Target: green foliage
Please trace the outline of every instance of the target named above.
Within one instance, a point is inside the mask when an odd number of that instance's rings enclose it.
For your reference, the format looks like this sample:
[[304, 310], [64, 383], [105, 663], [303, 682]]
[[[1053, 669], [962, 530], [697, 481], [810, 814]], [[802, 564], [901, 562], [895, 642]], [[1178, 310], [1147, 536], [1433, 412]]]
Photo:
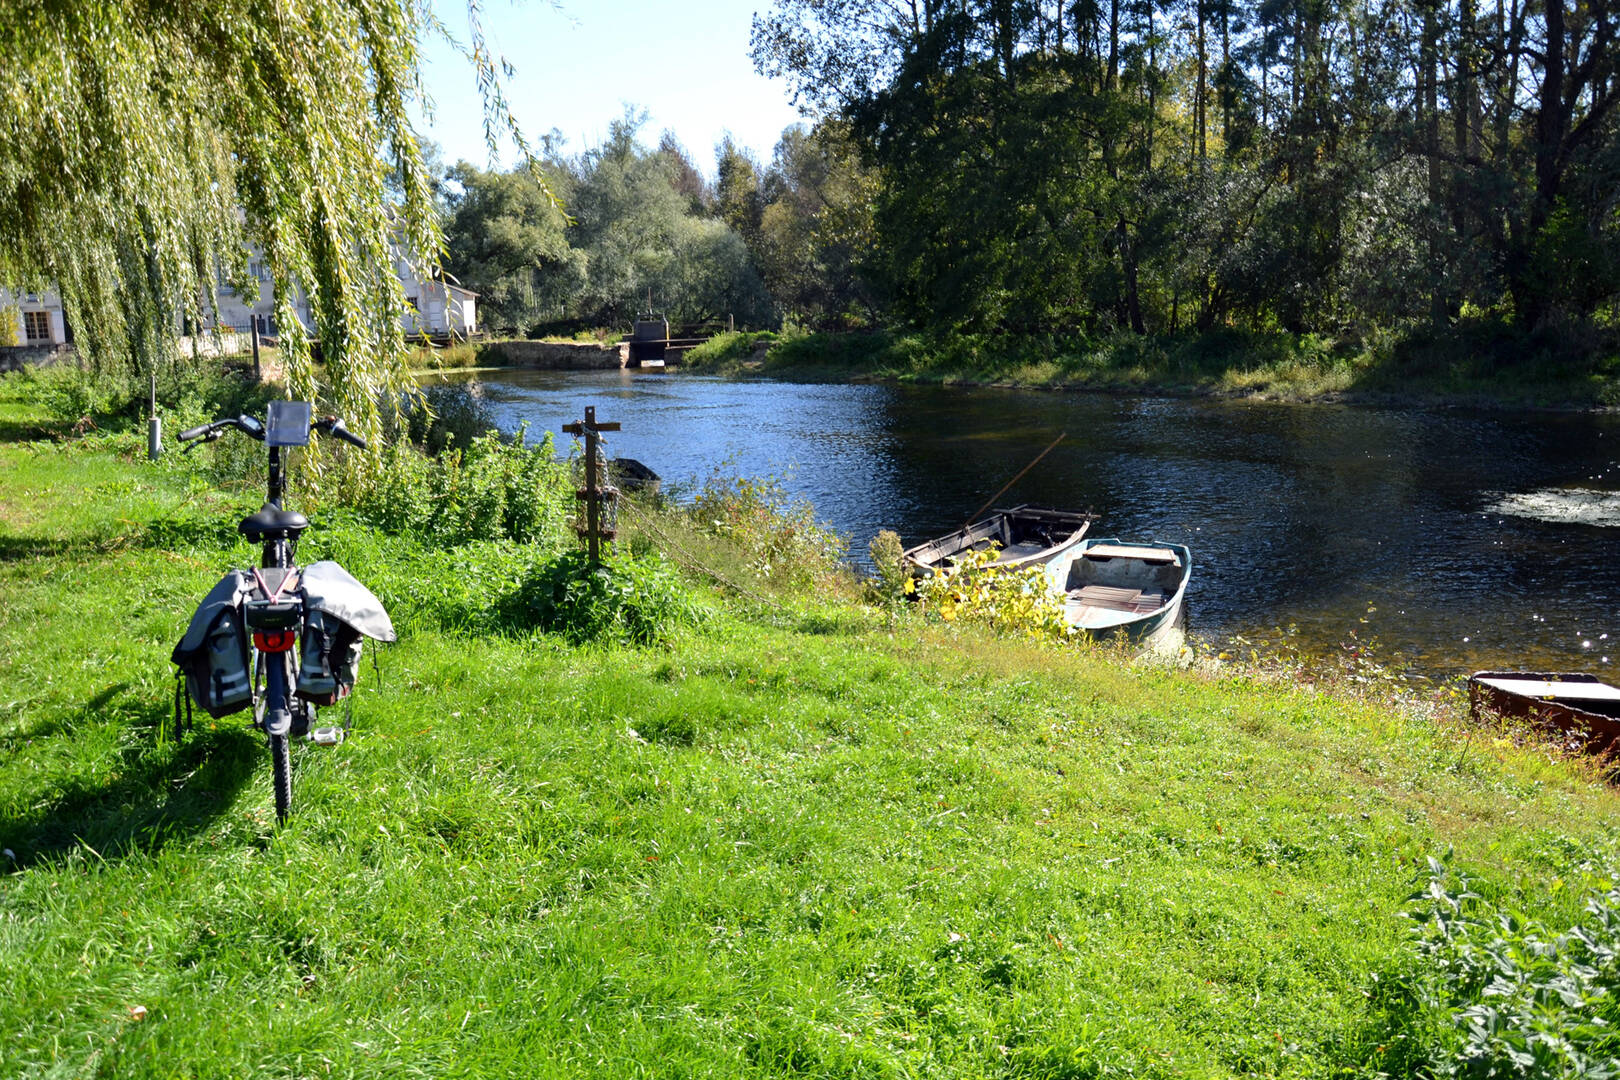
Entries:
[[564, 308], [586, 282], [587, 253], [571, 247], [565, 234], [568, 219], [532, 171], [521, 166], [509, 172], [485, 171], [463, 161], [450, 171], [449, 221], [446, 226], [446, 263], [464, 284], [479, 292], [480, 319], [487, 326], [524, 326]]
[[[1415, 711], [1313, 693], [1294, 682], [1128, 668], [1107, 657], [924, 624], [896, 629], [837, 604], [825, 620], [793, 619], [743, 598], [659, 649], [574, 645], [480, 617], [529, 573], [519, 545], [486, 541], [438, 552], [335, 513], [306, 534], [307, 554], [335, 556], [380, 593], [403, 632], [352, 697], [354, 730], [342, 748], [294, 747], [295, 815], [275, 828], [263, 742], [240, 716], [206, 721], [178, 744], [161, 732], [173, 702], [167, 657], [196, 599], [248, 546], [156, 553], [135, 543], [156, 520], [202, 512], [195, 478], [96, 440], [0, 445], [0, 534], [6, 557], [0, 607], [0, 858], [0, 1012], [8, 1073], [154, 1077], [285, 1075], [637, 1075], [650, 1069], [724, 1078], [813, 1073], [828, 1076], [1430, 1077], [1436, 1067], [1396, 1039], [1435, 1045], [1426, 1010], [1408, 995], [1415, 960], [1399, 909], [1425, 853], [1455, 843], [1484, 896], [1521, 895], [1525, 922], [1570, 929], [1580, 900], [1533, 883], [1575, 879], [1590, 848], [1612, 844], [1617, 794], [1535, 754], [1477, 752], [1459, 769], [1454, 727]], [[267, 1008], [220, 1010], [221, 991]]]
[[502, 602], [502, 616], [508, 627], [530, 627], [560, 635], [573, 644], [593, 642], [646, 646], [667, 643], [681, 630], [698, 625], [705, 616], [678, 574], [660, 559], [610, 553], [594, 568], [585, 552], [574, 549], [532, 568], [515, 593]]
[[873, 210], [879, 188], [877, 171], [862, 164], [859, 149], [844, 124], [825, 119], [808, 130], [801, 124], [787, 129], [778, 142], [771, 167], [759, 183], [763, 200], [755, 258], [779, 308], [817, 329], [858, 329], [873, 322], [876, 301], [866, 273], [875, 251]]
[[848, 540], [829, 527], [817, 521], [810, 503], [788, 496], [779, 480], [728, 476], [717, 473], [710, 476], [696, 492], [686, 513], [698, 527], [729, 540], [745, 558], [748, 569], [759, 577], [788, 588], [804, 588], [842, 573]]
[[778, 335], [769, 331], [752, 332], [736, 331], [716, 334], [682, 356], [682, 368], [695, 372], [710, 370], [733, 371], [778, 341]]
[[431, 384], [421, 388], [419, 392], [406, 398], [400, 412], [404, 425], [400, 434], [432, 456], [437, 456], [448, 449], [467, 450], [477, 438], [499, 430], [494, 417], [480, 397], [466, 383]]
[[[59, 364], [46, 368], [26, 370], [18, 376], [21, 391], [34, 399], [54, 421], [65, 427], [118, 431], [143, 430], [150, 413], [151, 382], [119, 369], [104, 370]], [[167, 368], [156, 383], [158, 408], [170, 440], [180, 431], [218, 417], [244, 414], [264, 417], [269, 399], [280, 396], [272, 386], [256, 384], [242, 373], [208, 366]]]
[[[1472, 3], [1389, 10], [1330, 3], [1303, 9], [1264, 3], [1011, 4], [995, 0], [913, 6], [839, 0], [779, 0], [754, 20], [754, 63], [853, 142], [860, 164], [836, 170], [843, 184], [870, 183], [867, 245], [854, 256], [884, 312], [915, 326], [986, 332], [1174, 333], [1223, 327], [1332, 334], [1375, 325], [1443, 327], [1467, 305], [1510, 314], [1524, 330], [1614, 317], [1620, 306], [1620, 227], [1611, 196], [1620, 177], [1619, 52], [1604, 5], [1578, 2], [1539, 18], [1483, 20]], [[844, 276], [804, 235], [815, 206], [761, 216], [765, 274], [779, 298], [805, 296], [808, 281]], [[1515, 78], [1538, 92], [1511, 92]]]
[[1420, 976], [1422, 1002], [1440, 1014], [1439, 1075], [1469, 1078], [1504, 1077], [1585, 1077], [1602, 1080], [1620, 1075], [1620, 889], [1613, 874], [1582, 867], [1578, 888], [1588, 889], [1580, 916], [1566, 929], [1554, 931], [1536, 919], [1491, 903], [1474, 891], [1468, 879], [1431, 858], [1428, 888], [1412, 898], [1417, 947], [1427, 966]]
[[974, 622], [987, 626], [998, 633], [1016, 635], [1032, 639], [1071, 640], [1080, 632], [1064, 620], [1064, 599], [1051, 588], [1045, 566], [1035, 565], [1016, 569], [996, 568], [999, 546], [993, 543], [987, 547], [963, 553], [922, 581], [917, 590], [924, 610], [946, 622]]
[[511, 442], [492, 432], [473, 438], [465, 450], [450, 448], [430, 457], [409, 443], [395, 442], [385, 449], [376, 481], [355, 493], [352, 501], [365, 519], [392, 533], [414, 536], [431, 545], [445, 547], [481, 540], [508, 539], [521, 543], [556, 547], [567, 534], [566, 516], [573, 504], [568, 468], [557, 463], [551, 433], [531, 446], [521, 430]]
[[581, 312], [608, 323], [623, 323], [645, 306], [647, 289], [652, 289], [655, 305], [676, 322], [699, 322], [734, 314], [739, 324], [759, 326], [772, 322], [771, 303], [742, 239], [725, 223], [692, 215], [689, 201], [677, 190], [678, 167], [667, 154], [646, 151], [636, 140], [637, 118], [629, 117], [613, 124], [606, 142], [585, 154], [575, 165], [568, 202], [576, 223], [570, 231], [571, 242], [587, 253], [589, 280], [580, 301]]
[[492, 320], [543, 331], [546, 326], [623, 326], [645, 307], [649, 288], [656, 307], [674, 321], [696, 323], [733, 316], [741, 325], [764, 326], [776, 322], [771, 299], [760, 279], [747, 243], [730, 224], [709, 217], [701, 180], [673, 142], [650, 152], [636, 140], [641, 119], [632, 113], [612, 125], [607, 141], [572, 160], [553, 159], [546, 164], [546, 178], [568, 207], [566, 220], [527, 172], [489, 173], [461, 164], [451, 175], [460, 193], [452, 197], [451, 251], [447, 265], [463, 282], [485, 294]]
[[412, 369], [439, 372], [460, 370], [479, 366], [481, 347], [468, 341], [457, 341], [448, 345], [419, 346], [411, 357]]
[[885, 529], [878, 532], [868, 544], [868, 553], [876, 572], [876, 584], [879, 595], [885, 599], [898, 599], [910, 591], [911, 574], [903, 559], [904, 547], [899, 535], [893, 531]]

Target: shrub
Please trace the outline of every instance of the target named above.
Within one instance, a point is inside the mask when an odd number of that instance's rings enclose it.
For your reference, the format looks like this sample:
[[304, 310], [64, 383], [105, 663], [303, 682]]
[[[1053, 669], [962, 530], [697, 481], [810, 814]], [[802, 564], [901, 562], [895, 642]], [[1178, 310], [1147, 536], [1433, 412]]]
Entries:
[[412, 535], [431, 545], [446, 547], [477, 540], [504, 539], [555, 546], [564, 538], [573, 501], [567, 466], [556, 463], [553, 439], [549, 431], [538, 444], [527, 444], [525, 429], [509, 442], [493, 432], [475, 438], [465, 451], [454, 448], [432, 457], [406, 442], [393, 442], [385, 448], [378, 482], [356, 498], [357, 507], [368, 521], [391, 533]]
[[692, 598], [681, 578], [660, 559], [639, 559], [619, 552], [608, 556], [594, 568], [583, 551], [574, 550], [532, 568], [519, 589], [502, 603], [502, 620], [511, 628], [532, 627], [565, 637], [570, 643], [598, 642], [649, 645], [667, 642], [679, 629], [701, 623], [704, 614]]
[[883, 600], [897, 600], [904, 595], [911, 580], [911, 572], [904, 562], [904, 549], [900, 537], [893, 530], [882, 530], [869, 542], [868, 553], [876, 572], [875, 589]]
[[1064, 600], [1051, 589], [1044, 566], [1031, 566], [1016, 570], [994, 568], [998, 548], [993, 544], [985, 549], [967, 552], [923, 582], [919, 590], [924, 609], [948, 622], [969, 621], [984, 623], [999, 632], [1067, 640], [1076, 636], [1078, 631], [1063, 619]]
[[437, 455], [448, 449], [468, 450], [475, 439], [499, 429], [496, 421], [483, 400], [470, 388], [463, 384], [425, 386], [420, 394], [407, 399], [402, 406], [403, 431], [394, 433], [396, 438], [401, 435], [430, 454]]
[[751, 569], [759, 576], [782, 586], [805, 587], [844, 571], [848, 542], [829, 526], [816, 521], [813, 508], [806, 500], [790, 498], [778, 480], [715, 476], [711, 476], [696, 493], [688, 512], [696, 526], [734, 542]]

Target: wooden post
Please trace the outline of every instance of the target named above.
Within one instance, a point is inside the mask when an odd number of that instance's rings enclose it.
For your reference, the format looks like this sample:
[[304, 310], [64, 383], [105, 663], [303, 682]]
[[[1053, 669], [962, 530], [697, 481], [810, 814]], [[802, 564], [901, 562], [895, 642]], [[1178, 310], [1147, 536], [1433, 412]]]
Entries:
[[604, 485], [599, 470], [600, 432], [621, 430], [621, 424], [614, 422], [599, 423], [596, 419], [594, 406], [587, 406], [583, 422], [572, 422], [563, 426], [564, 432], [585, 438], [585, 486], [575, 496], [585, 503], [585, 524], [576, 528], [586, 538], [589, 562], [593, 566], [600, 564], [600, 544], [603, 539], [613, 540], [616, 530], [603, 528], [601, 522], [602, 500], [615, 494], [612, 488]]
[[257, 314], [250, 314], [251, 347], [253, 360], [254, 380], [256, 384], [262, 381], [262, 375], [260, 359], [260, 347]]
[[586, 520], [588, 555], [590, 563], [594, 566], [600, 562], [600, 539], [599, 532], [600, 516], [598, 476], [598, 452], [599, 438], [595, 425], [594, 407], [587, 407], [585, 411], [585, 456]]

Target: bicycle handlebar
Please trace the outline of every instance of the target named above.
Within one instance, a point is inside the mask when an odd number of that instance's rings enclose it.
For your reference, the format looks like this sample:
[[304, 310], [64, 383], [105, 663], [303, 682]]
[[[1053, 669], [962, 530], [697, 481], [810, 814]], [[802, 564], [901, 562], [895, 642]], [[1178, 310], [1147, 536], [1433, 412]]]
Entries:
[[[213, 441], [224, 428], [232, 427], [261, 442], [265, 436], [264, 426], [254, 417], [240, 415], [235, 417], [221, 418], [180, 432], [176, 438], [181, 442], [192, 442], [198, 439]], [[319, 431], [340, 439], [363, 450], [368, 448], [368, 441], [347, 429], [343, 421], [334, 415], [310, 423], [311, 432]]]
[[342, 420], [334, 416], [330, 416], [311, 424], [312, 430], [321, 430], [328, 434], [351, 444], [362, 450], [367, 449], [368, 443], [364, 438], [349, 431]]

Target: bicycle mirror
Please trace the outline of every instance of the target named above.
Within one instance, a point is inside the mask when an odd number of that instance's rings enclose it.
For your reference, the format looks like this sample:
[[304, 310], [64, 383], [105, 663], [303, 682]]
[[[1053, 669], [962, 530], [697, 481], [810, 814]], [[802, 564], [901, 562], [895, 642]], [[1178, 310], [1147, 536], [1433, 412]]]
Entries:
[[308, 445], [312, 412], [312, 405], [308, 402], [273, 401], [269, 403], [268, 423], [265, 439], [266, 445], [289, 447]]

